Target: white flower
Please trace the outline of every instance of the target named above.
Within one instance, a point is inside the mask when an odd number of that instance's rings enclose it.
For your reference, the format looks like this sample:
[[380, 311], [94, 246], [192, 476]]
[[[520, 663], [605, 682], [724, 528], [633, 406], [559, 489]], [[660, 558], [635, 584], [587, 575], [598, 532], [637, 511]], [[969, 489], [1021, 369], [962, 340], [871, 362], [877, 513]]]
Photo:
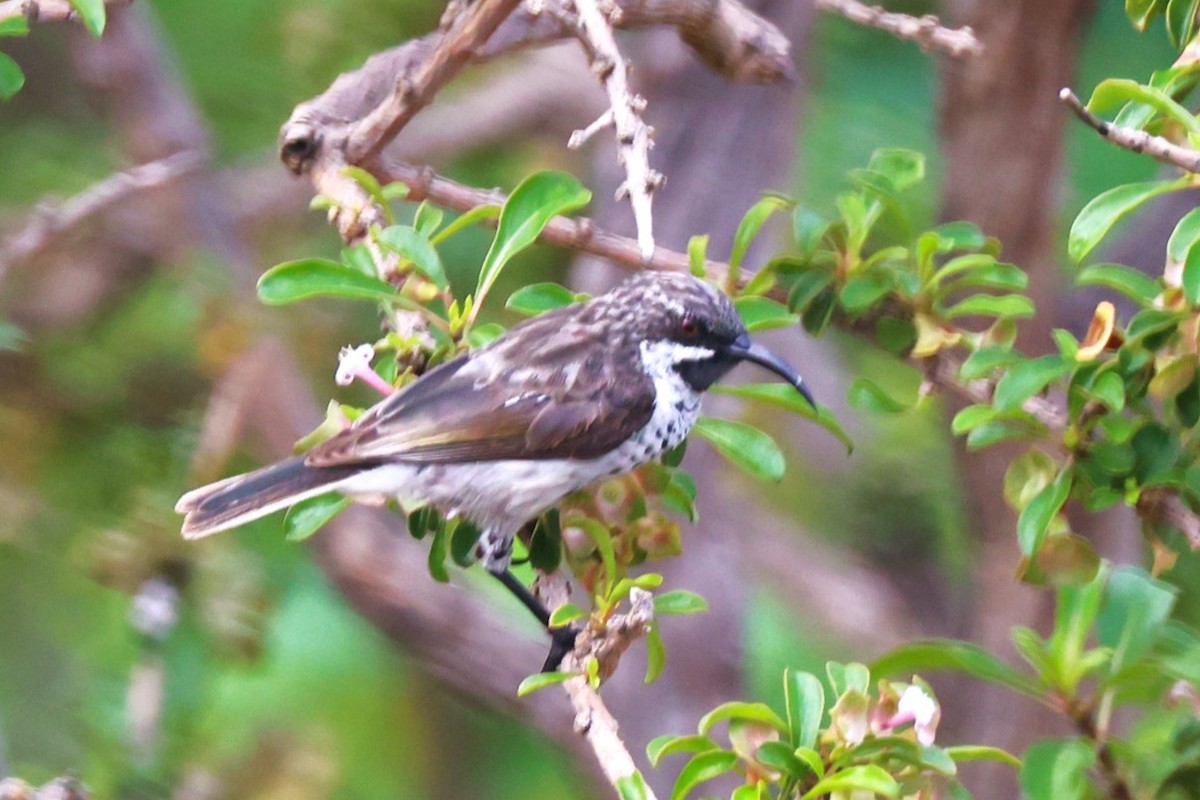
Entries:
[[940, 719], [940, 710], [935, 700], [918, 685], [912, 684], [907, 687], [898, 700], [897, 713], [891, 727], [912, 720], [919, 742], [927, 747], [933, 743], [937, 726]]
[[375, 353], [374, 347], [368, 343], [355, 347], [346, 346], [340, 349], [339, 356], [339, 363], [335, 376], [335, 381], [342, 386], [348, 386], [357, 378], [361, 378], [364, 372], [371, 371], [370, 364], [374, 357]]

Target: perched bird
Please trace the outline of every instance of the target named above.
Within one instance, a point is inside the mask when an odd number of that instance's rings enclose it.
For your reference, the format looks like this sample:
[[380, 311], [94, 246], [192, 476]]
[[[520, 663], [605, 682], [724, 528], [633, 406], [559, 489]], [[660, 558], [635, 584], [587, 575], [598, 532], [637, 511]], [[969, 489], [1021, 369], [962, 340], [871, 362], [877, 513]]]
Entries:
[[[441, 365], [369, 409], [349, 427], [303, 455], [191, 491], [180, 499], [175, 510], [186, 515], [182, 532], [190, 540], [238, 526], [316, 495], [333, 492], [359, 498], [398, 497], [407, 508], [430, 505], [448, 517], [461, 516], [482, 531], [474, 555], [546, 624], [549, 613], [508, 570], [513, 538], [518, 529], [567, 495], [600, 480], [633, 470], [681, 443], [697, 420], [701, 394], [740, 361], [754, 362], [780, 375], [813, 403], [799, 376], [783, 361], [751, 340], [731, 301], [720, 290], [688, 274], [643, 272], [590, 301], [555, 309], [513, 327], [491, 343]], [[553, 669], [574, 640], [573, 633], [557, 635], [548, 667]]]

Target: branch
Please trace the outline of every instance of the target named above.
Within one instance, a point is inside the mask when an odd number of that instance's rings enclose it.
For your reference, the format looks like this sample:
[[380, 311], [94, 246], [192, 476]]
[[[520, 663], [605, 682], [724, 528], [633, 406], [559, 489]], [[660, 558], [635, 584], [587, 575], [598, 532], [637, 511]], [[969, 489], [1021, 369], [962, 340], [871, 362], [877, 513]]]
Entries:
[[889, 12], [879, 6], [870, 6], [856, 0], [814, 0], [815, 7], [838, 14], [855, 23], [885, 31], [900, 39], [914, 41], [924, 50], [939, 50], [953, 57], [980, 56], [983, 52], [983, 46], [970, 27], [954, 29], [944, 27], [937, 16], [926, 15], [919, 18], [901, 13]]
[[200, 167], [204, 159], [197, 151], [181, 151], [162, 159], [130, 168], [112, 175], [71, 198], [58, 207], [39, 203], [23, 227], [6, 239], [0, 247], [0, 283], [12, 264], [32, 257], [48, 246], [56, 236], [78, 225], [86, 219], [121, 202], [136, 192], [162, 186]]
[[350, 164], [357, 164], [375, 155], [390, 142], [416, 113], [431, 102], [435, 94], [466, 65], [501, 23], [517, 8], [522, 0], [477, 0], [453, 19], [430, 55], [417, 69], [400, 73], [391, 94], [373, 110], [348, 130], [346, 156]]
[[[627, 195], [633, 208], [639, 248], [644, 258], [652, 257], [655, 248], [650, 194], [663, 183], [663, 176], [649, 168], [649, 150], [652, 145], [652, 130], [640, 117], [646, 101], [631, 92], [628, 82], [630, 67], [618, 49], [608, 15], [599, 7], [600, 0], [572, 0], [579, 15], [579, 36], [593, 69], [604, 85], [609, 97], [611, 116], [618, 146], [618, 160], [626, 170], [626, 180], [617, 190], [618, 200]], [[610, 13], [619, 19], [620, 12], [614, 6]], [[572, 137], [577, 143], [582, 137]]]
[[1063, 88], [1059, 94], [1059, 99], [1082, 121], [1097, 131], [1102, 138], [1119, 147], [1138, 153], [1145, 153], [1161, 163], [1179, 168], [1189, 173], [1200, 173], [1200, 151], [1176, 144], [1167, 139], [1141, 131], [1113, 124], [1100, 119], [1085, 107], [1078, 97], [1068, 88]]
[[[31, 23], [39, 23], [64, 21], [75, 22], [80, 20], [79, 14], [72, 3], [67, 0], [1, 0], [0, 5], [0, 22], [23, 15]], [[112, 7], [130, 5], [133, 0], [105, 0], [105, 5]]]
[[[599, 663], [599, 675], [602, 681], [614, 673], [620, 657], [631, 644], [648, 633], [654, 622], [653, 596], [649, 592], [635, 587], [629, 594], [630, 611], [612, 616], [599, 630], [592, 623], [579, 635], [575, 649], [564, 657], [561, 667], [563, 671], [581, 673], [562, 683], [575, 712], [574, 730], [584, 736], [593, 751], [607, 780], [619, 790], [621, 781], [635, 775], [639, 772], [618, 731], [618, 724], [597, 691], [589, 684], [585, 667], [592, 657]], [[556, 608], [568, 600], [567, 582], [555, 575], [539, 577], [540, 588], [549, 607]], [[656, 800], [652, 791], [647, 786], [642, 795], [649, 800]]]
[[[624, 29], [669, 25], [677, 29], [681, 38], [714, 70], [735, 81], [772, 82], [791, 76], [792, 67], [789, 41], [773, 24], [748, 10], [738, 0], [615, 0], [621, 14], [615, 25]], [[326, 92], [297, 106], [280, 132], [280, 155], [286, 166], [297, 174], [309, 171], [318, 159], [331, 157], [321, 152], [344, 143], [346, 132], [378, 107], [378, 99], [394, 90], [397, 76], [411, 74], [429, 57], [444, 36], [436, 32], [372, 56], [361, 68], [339, 76]], [[507, 18], [484, 45], [464, 56], [472, 62], [482, 62], [518, 49], [573, 37], [576, 32], [557, 15], [521, 9]]]

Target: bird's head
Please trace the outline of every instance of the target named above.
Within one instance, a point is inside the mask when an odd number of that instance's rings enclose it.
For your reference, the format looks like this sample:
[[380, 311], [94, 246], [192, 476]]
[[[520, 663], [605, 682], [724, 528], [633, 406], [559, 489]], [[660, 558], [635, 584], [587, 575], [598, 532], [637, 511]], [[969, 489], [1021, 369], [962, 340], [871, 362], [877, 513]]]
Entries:
[[610, 294], [616, 305], [624, 307], [638, 320], [643, 347], [649, 349], [653, 357], [664, 359], [694, 391], [703, 392], [740, 362], [748, 361], [771, 370], [793, 386], [815, 407], [815, 402], [799, 375], [783, 360], [764, 347], [752, 341], [733, 304], [725, 294], [711, 285], [688, 274], [646, 271], [620, 285]]

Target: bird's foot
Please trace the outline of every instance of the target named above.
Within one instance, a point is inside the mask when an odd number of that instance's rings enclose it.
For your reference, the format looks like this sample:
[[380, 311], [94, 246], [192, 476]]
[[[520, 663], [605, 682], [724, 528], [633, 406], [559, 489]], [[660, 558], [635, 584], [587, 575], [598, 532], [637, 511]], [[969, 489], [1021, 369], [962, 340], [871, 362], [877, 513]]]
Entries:
[[572, 624], [557, 628], [547, 628], [552, 640], [550, 650], [541, 671], [544, 673], [557, 671], [566, 655], [572, 652], [575, 648], [577, 636], [583, 629], [577, 625]]

